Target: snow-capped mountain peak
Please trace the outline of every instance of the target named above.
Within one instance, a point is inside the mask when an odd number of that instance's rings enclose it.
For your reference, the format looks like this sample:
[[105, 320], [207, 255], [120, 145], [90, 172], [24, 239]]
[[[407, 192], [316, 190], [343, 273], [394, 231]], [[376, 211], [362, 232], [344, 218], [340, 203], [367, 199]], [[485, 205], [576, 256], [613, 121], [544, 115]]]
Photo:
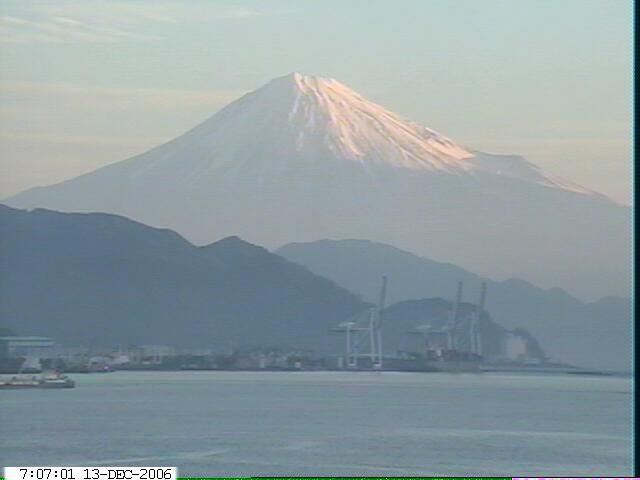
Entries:
[[320, 136], [324, 136], [326, 146], [335, 154], [349, 160], [385, 164], [417, 170], [454, 170], [466, 168], [462, 160], [472, 157], [472, 153], [436, 132], [404, 119], [381, 106], [369, 101], [353, 90], [332, 78], [309, 76], [294, 73], [274, 80], [264, 88], [277, 89], [287, 85], [293, 87], [293, 100], [289, 102], [290, 108], [287, 117], [288, 122], [299, 131], [297, 145], [300, 150], [306, 140], [314, 143]]
[[292, 73], [274, 80], [233, 102], [202, 124], [178, 139], [192, 145], [196, 143], [213, 147], [223, 145], [225, 150], [222, 155], [217, 155], [216, 162], [239, 162], [238, 149], [246, 153], [248, 141], [253, 152], [272, 158], [316, 158], [330, 156], [335, 159], [375, 165], [384, 165], [422, 171], [446, 171], [452, 173], [468, 170], [470, 166], [465, 163], [473, 154], [437, 132], [406, 120], [381, 106], [366, 99], [353, 90], [334, 79]]
[[[320, 162], [328, 158], [339, 161], [354, 162], [370, 168], [378, 166], [405, 169], [418, 173], [439, 172], [464, 176], [482, 174], [511, 178], [579, 193], [595, 193], [569, 182], [556, 178], [520, 157], [483, 154], [469, 149], [433, 130], [408, 120], [369, 100], [335, 79], [306, 75], [295, 72], [273, 80], [228, 105], [205, 122], [168, 144], [181, 152], [180, 158], [198, 157], [198, 166], [193, 168], [211, 173], [219, 169], [238, 168], [243, 165], [262, 171], [269, 169], [276, 171], [295, 168], [296, 163]], [[265, 160], [269, 161], [267, 165], [257, 165]]]
[[185, 134], [144, 153], [55, 185], [32, 189], [6, 200], [9, 205], [21, 208], [43, 207], [65, 211], [99, 211], [124, 215], [151, 225], [171, 228], [201, 245], [233, 234], [267, 247], [322, 238], [362, 238], [390, 244], [430, 257], [446, 260], [494, 276], [524, 276], [551, 285], [623, 285], [629, 280], [625, 269], [628, 264], [628, 212], [601, 196], [553, 176], [520, 156], [482, 153], [463, 146], [430, 129], [408, 120], [365, 98], [336, 80], [293, 73], [276, 79], [234, 101]]

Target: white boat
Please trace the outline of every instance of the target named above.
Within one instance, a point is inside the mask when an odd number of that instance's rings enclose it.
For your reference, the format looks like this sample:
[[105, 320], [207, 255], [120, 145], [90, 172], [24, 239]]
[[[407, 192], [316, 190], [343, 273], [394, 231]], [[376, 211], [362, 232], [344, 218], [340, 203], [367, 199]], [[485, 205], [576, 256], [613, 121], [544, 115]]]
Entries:
[[12, 389], [35, 388], [75, 388], [75, 382], [65, 375], [63, 375], [56, 371], [51, 371], [38, 376], [15, 376], [7, 380], [0, 382], [0, 389]]
[[35, 388], [39, 386], [40, 382], [38, 378], [34, 376], [33, 377], [21, 376], [14, 376], [8, 380], [0, 382], [0, 389], [12, 389], [31, 388]]
[[75, 382], [65, 375], [64, 375], [57, 371], [50, 371], [42, 374], [39, 380], [39, 388], [71, 388], [75, 387]]

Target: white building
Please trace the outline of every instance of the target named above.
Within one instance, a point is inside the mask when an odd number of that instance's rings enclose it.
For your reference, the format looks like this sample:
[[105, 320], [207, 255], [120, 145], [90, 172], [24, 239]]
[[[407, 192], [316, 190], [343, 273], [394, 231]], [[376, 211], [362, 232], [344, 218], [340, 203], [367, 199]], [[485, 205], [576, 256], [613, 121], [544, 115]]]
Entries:
[[25, 336], [11, 336], [7, 337], [0, 337], [0, 342], [6, 346], [6, 351], [9, 358], [20, 358], [18, 357], [46, 359], [56, 357], [56, 345], [54, 339], [47, 337]]
[[143, 345], [139, 347], [140, 363], [147, 364], [162, 364], [164, 359], [176, 356], [176, 348], [164, 345]]
[[510, 332], [505, 335], [504, 342], [504, 357], [509, 360], [525, 360], [527, 357], [527, 343], [526, 339], [519, 335]]

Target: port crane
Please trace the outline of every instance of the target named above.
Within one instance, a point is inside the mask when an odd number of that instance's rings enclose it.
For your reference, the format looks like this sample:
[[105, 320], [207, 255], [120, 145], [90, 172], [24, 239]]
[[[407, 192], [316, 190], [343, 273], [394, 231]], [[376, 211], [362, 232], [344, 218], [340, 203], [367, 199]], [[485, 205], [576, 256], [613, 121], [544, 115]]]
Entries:
[[370, 360], [371, 368], [379, 370], [383, 368], [382, 341], [382, 334], [381, 330], [383, 319], [383, 311], [385, 306], [387, 286], [387, 277], [383, 275], [378, 304], [358, 313], [346, 321], [341, 323], [331, 331], [345, 333], [345, 367], [349, 369], [357, 369], [361, 363], [358, 359], [367, 358]]
[[482, 282], [481, 286], [480, 297], [474, 313], [475, 313], [471, 326], [472, 352], [478, 355], [482, 356], [482, 339], [480, 326], [482, 311], [484, 310], [486, 295], [486, 283]]
[[458, 351], [465, 351], [482, 356], [482, 338], [480, 324], [482, 312], [484, 310], [486, 295], [486, 283], [482, 281], [479, 300], [470, 316], [461, 317], [461, 305], [463, 289], [463, 282], [459, 281], [457, 285], [456, 293], [454, 302], [448, 322], [440, 328], [435, 328], [430, 324], [423, 324], [408, 332], [409, 334], [420, 335], [423, 337], [423, 345], [428, 348], [429, 338], [439, 337], [444, 343], [441, 348]]

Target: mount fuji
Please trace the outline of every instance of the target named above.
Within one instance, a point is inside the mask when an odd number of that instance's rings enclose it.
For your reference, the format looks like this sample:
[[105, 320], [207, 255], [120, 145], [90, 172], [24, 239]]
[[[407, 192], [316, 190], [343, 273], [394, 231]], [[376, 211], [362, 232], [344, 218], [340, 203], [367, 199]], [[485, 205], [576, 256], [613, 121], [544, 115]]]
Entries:
[[628, 294], [630, 274], [630, 210], [598, 193], [550, 174], [520, 156], [483, 153], [459, 144], [430, 129], [404, 119], [367, 99], [335, 80], [293, 73], [276, 79], [233, 102], [190, 131], [147, 152], [55, 185], [30, 189], [3, 202], [17, 208], [43, 207], [63, 211], [116, 213], [154, 226], [172, 228], [199, 245], [232, 235], [272, 248], [286, 243], [311, 241], [323, 238], [361, 238], [389, 244], [433, 258], [453, 263], [494, 278], [522, 277], [546, 287], [559, 286], [584, 297]]

